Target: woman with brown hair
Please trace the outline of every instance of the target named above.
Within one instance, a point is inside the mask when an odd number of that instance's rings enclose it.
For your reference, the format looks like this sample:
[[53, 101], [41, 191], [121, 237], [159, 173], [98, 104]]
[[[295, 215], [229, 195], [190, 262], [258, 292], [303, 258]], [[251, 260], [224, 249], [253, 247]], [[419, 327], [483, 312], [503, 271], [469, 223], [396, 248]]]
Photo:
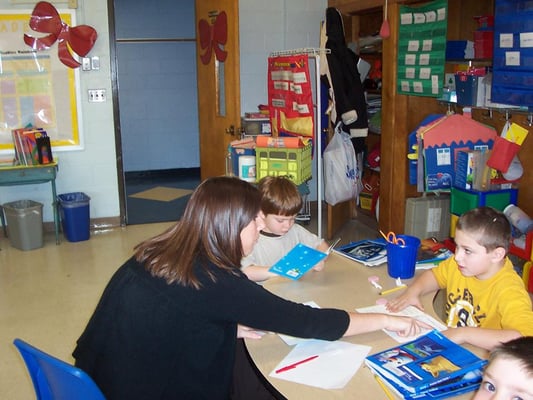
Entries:
[[303, 337], [337, 341], [340, 337], [387, 328], [405, 335], [417, 334], [424, 325], [410, 318], [378, 314], [360, 314], [333, 309], [317, 309], [282, 299], [247, 278], [240, 270], [241, 257], [250, 253], [264, 224], [260, 210], [261, 195], [254, 186], [237, 178], [217, 177], [203, 181], [191, 196], [182, 219], [166, 231], [137, 245], [134, 256], [118, 269], [108, 284], [73, 354], [77, 365], [92, 377], [108, 399], [229, 399], [230, 395], [237, 337], [253, 336], [245, 327]]

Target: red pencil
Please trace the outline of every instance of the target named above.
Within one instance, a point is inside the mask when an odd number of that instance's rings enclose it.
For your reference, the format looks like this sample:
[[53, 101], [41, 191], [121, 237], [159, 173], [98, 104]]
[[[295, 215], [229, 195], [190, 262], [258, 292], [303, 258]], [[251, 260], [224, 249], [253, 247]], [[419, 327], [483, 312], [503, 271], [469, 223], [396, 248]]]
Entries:
[[299, 365], [310, 361], [319, 357], [318, 355], [314, 355], [305, 359], [298, 361], [294, 363], [281, 368], [275, 371], [275, 373], [279, 373], [287, 371], [295, 368]]

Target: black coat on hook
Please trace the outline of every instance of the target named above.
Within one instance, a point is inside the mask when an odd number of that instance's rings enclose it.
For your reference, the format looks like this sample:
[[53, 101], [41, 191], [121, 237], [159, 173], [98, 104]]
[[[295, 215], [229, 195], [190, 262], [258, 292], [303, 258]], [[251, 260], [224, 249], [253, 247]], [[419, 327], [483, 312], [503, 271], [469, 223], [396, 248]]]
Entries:
[[327, 39], [325, 47], [331, 51], [327, 55], [327, 64], [329, 72], [329, 82], [332, 88], [334, 97], [333, 101], [336, 114], [335, 125], [341, 120], [344, 126], [343, 130], [350, 134], [351, 138], [357, 138], [354, 144], [357, 152], [364, 139], [360, 138], [368, 135], [368, 120], [365, 95], [358, 68], [359, 57], [346, 45], [344, 27], [341, 14], [335, 7], [329, 7], [326, 11], [326, 33]]

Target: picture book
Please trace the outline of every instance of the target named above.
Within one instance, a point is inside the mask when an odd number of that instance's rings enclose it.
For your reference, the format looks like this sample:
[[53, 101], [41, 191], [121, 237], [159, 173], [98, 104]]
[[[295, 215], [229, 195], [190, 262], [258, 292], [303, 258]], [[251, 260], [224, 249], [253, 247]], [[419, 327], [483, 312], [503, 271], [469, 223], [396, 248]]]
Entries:
[[386, 262], [386, 241], [381, 238], [376, 239], [367, 239], [350, 243], [346, 245], [337, 248], [333, 250], [337, 253], [367, 266], [373, 266], [380, 265]]
[[12, 135], [15, 152], [15, 158], [18, 165], [26, 165], [24, 166], [43, 164], [47, 164], [53, 161], [51, 153], [50, 139], [49, 139], [45, 130], [40, 128], [25, 127], [27, 128], [18, 128], [12, 130]]
[[483, 373], [483, 369], [479, 368], [451, 380], [450, 382], [440, 385], [417, 394], [411, 393], [399, 387], [393, 385], [378, 374], [374, 373], [381, 382], [400, 398], [407, 400], [429, 400], [444, 399], [458, 396], [462, 394], [474, 391], [479, 388]]
[[368, 356], [365, 361], [366, 365], [385, 382], [396, 389], [401, 393], [407, 393], [411, 396], [416, 395], [420, 398], [430, 392], [442, 389], [452, 390], [455, 382], [457, 387], [461, 381], [472, 376], [472, 384], [479, 383], [480, 377], [474, 377], [481, 370], [487, 361], [480, 358], [465, 348], [449, 340], [440, 331], [434, 330], [411, 341]]
[[453, 252], [446, 247], [443, 243], [433, 238], [426, 239], [422, 239], [421, 244], [418, 251], [416, 264], [419, 266], [422, 264], [431, 264], [435, 265], [453, 255]]
[[300, 278], [314, 266], [319, 262], [326, 258], [328, 254], [317, 250], [300, 243], [299, 243], [269, 269], [269, 271], [294, 280], [298, 280]]

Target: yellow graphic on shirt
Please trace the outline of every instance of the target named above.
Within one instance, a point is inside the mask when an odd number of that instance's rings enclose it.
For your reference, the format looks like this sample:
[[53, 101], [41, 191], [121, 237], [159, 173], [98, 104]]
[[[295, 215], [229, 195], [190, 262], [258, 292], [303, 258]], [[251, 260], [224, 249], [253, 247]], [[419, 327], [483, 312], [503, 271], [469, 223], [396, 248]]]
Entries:
[[478, 325], [474, 318], [474, 307], [468, 302], [464, 300], [459, 300], [453, 304], [449, 311], [448, 317], [447, 326], [452, 327], [477, 327]]

